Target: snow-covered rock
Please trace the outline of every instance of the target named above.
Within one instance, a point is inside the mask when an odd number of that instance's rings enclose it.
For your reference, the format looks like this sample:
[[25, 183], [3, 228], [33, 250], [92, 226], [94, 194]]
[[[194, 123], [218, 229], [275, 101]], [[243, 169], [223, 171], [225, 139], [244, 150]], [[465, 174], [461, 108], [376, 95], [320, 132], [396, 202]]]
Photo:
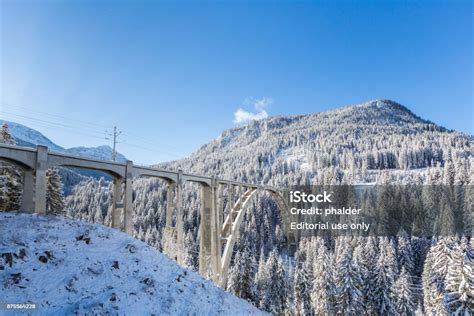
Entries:
[[[103, 226], [60, 218], [27, 214], [0, 213], [0, 305], [7, 303], [34, 303], [38, 305], [34, 315], [108, 314], [115, 315], [243, 315], [264, 313], [248, 303], [214, 286], [212, 282], [204, 279], [194, 272], [181, 268], [169, 258], [143, 243], [119, 231]], [[0, 314], [6, 311], [0, 309]]]

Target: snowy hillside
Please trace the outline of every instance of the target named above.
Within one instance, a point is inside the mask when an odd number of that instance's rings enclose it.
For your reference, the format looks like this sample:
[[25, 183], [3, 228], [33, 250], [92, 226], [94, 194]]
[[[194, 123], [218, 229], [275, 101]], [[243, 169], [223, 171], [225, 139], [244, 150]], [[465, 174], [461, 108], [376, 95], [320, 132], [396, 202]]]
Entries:
[[175, 169], [181, 168], [186, 171], [238, 180], [282, 186], [305, 183], [332, 182], [331, 178], [343, 178], [347, 183], [370, 182], [377, 179], [365, 179], [368, 170], [421, 170], [443, 164], [448, 157], [453, 160], [472, 157], [473, 136], [449, 130], [417, 116], [407, 108], [393, 101], [387, 100], [374, 100], [362, 104], [347, 106], [323, 112], [302, 115], [270, 117], [225, 131], [216, 139], [211, 141], [187, 158], [159, 165], [166, 168]]
[[48, 138], [41, 133], [35, 130], [24, 125], [13, 122], [8, 121], [0, 120], [0, 125], [7, 123], [9, 127], [10, 131], [15, 138], [18, 145], [25, 146], [31, 146], [42, 145], [47, 146], [53, 151], [64, 151], [64, 148], [55, 144]]
[[61, 218], [47, 217], [26, 214], [0, 213], [0, 303], [35, 303], [40, 314], [49, 315], [84, 314], [159, 315], [215, 315], [264, 314], [246, 302], [219, 289], [193, 272], [179, 267], [174, 262], [152, 248], [122, 233], [103, 226], [90, 224]]
[[[102, 160], [111, 160], [112, 153], [112, 149], [110, 146], [104, 145], [96, 147], [74, 147], [67, 149], [56, 144], [41, 133], [31, 128], [24, 125], [13, 122], [0, 120], [0, 126], [4, 123], [8, 123], [9, 128], [16, 141], [19, 146], [33, 147], [37, 145], [43, 145], [48, 147], [52, 151], [59, 152]], [[127, 158], [118, 152], [117, 157], [117, 161], [125, 162]]]
[[[67, 153], [70, 154], [79, 156], [88, 157], [101, 160], [111, 160], [112, 155], [112, 151], [113, 151], [111, 147], [106, 145], [95, 147], [82, 147], [84, 146], [77, 147], [73, 147], [66, 150]], [[119, 162], [125, 162], [128, 160], [122, 154], [118, 153], [116, 159]]]

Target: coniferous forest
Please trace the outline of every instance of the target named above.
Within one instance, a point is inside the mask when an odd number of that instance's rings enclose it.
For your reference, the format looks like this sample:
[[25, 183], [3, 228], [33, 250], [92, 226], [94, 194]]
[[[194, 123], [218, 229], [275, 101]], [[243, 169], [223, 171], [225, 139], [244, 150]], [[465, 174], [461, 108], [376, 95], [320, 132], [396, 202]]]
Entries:
[[[414, 235], [401, 231], [395, 236], [378, 236], [362, 237], [350, 236], [301, 238], [295, 256], [289, 256], [282, 228], [280, 212], [271, 196], [265, 193], [256, 194], [248, 207], [234, 252], [226, 290], [276, 315], [472, 315], [474, 308], [474, 282], [472, 226], [474, 169], [473, 136], [451, 131], [418, 117], [403, 106], [392, 101], [378, 100], [363, 104], [315, 114], [268, 118], [226, 131], [218, 138], [204, 145], [188, 158], [160, 164], [155, 167], [194, 173], [252, 183], [266, 184], [281, 188], [297, 185], [384, 184], [463, 186], [466, 192], [455, 201], [471, 215], [463, 218], [464, 234], [448, 234], [436, 237]], [[48, 171], [47, 212], [110, 226], [111, 218], [112, 186], [108, 177], [86, 177], [76, 170], [61, 168]], [[178, 250], [173, 239], [164, 237], [166, 198], [166, 184], [158, 179], [134, 179], [134, 236], [175, 259]], [[198, 270], [200, 186], [186, 183], [183, 190], [185, 266], [194, 270]], [[2, 162], [0, 204], [2, 210], [17, 210], [21, 199], [21, 170]], [[0, 137], [2, 143], [15, 144], [15, 140], [4, 124]], [[402, 210], [400, 205], [385, 205], [381, 200], [379, 208], [390, 207], [392, 211]], [[228, 212], [229, 205], [224, 202], [224, 209]]]

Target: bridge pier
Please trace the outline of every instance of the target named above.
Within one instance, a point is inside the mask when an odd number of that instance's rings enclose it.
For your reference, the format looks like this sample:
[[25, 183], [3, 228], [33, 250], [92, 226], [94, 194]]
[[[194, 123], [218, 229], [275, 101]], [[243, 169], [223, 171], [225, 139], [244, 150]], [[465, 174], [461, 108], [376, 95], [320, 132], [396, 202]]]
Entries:
[[229, 210], [229, 212], [230, 212], [235, 202], [234, 195], [233, 190], [234, 192], [234, 186], [231, 184], [229, 184], [228, 187]]
[[46, 175], [48, 159], [48, 148], [45, 146], [38, 145], [37, 148], [35, 170], [35, 186], [34, 184], [35, 192], [35, 197], [34, 202], [35, 206], [34, 208], [34, 212], [40, 214], [46, 214], [46, 204], [47, 182]]
[[211, 186], [203, 184], [201, 191], [201, 208], [200, 237], [199, 271], [202, 276], [210, 276], [214, 282], [218, 283], [220, 274], [220, 241], [218, 233], [218, 216], [216, 206], [216, 189], [215, 180], [213, 179]]
[[121, 226], [121, 220], [123, 208], [122, 189], [122, 185], [123, 179], [115, 176], [114, 178], [113, 176], [113, 196], [112, 223], [111, 227], [119, 230], [122, 230]]
[[35, 208], [34, 199], [34, 193], [35, 185], [34, 172], [33, 170], [25, 169], [24, 171], [23, 186], [23, 190], [20, 208], [20, 211], [30, 213], [34, 212]]
[[167, 205], [166, 212], [165, 229], [168, 229], [170, 232], [173, 228], [172, 222], [172, 218], [174, 207], [174, 200], [173, 202], [174, 196], [174, 190], [175, 186], [173, 182], [168, 181], [167, 184], [167, 188], [166, 201]]
[[182, 196], [182, 170], [178, 170], [178, 176], [176, 186], [176, 201], [175, 205], [176, 211], [176, 241], [178, 250], [177, 259], [177, 264], [184, 265], [184, 225], [183, 221]]
[[219, 280], [221, 273], [220, 269], [221, 267], [221, 260], [222, 246], [220, 238], [221, 234], [221, 228], [220, 213], [222, 213], [220, 209], [219, 202], [219, 197], [218, 193], [219, 189], [219, 186], [214, 177], [212, 183], [212, 197], [213, 209], [211, 218], [212, 222], [212, 234], [211, 253], [213, 261], [213, 270], [216, 275], [213, 279], [217, 284]]
[[[181, 173], [181, 169], [178, 173], [177, 181], [169, 180], [167, 182], [167, 193], [166, 200], [167, 202], [165, 227], [164, 238], [171, 239], [167, 241], [175, 244], [177, 249], [176, 258], [177, 263], [181, 265], [184, 264], [184, 232], [183, 215], [181, 199], [181, 192], [182, 188], [181, 181], [182, 171]], [[175, 224], [173, 227], [173, 213], [176, 208], [176, 217]]]
[[[222, 227], [224, 220], [224, 186], [217, 182], [216, 187], [216, 201], [217, 223], [218, 236], [221, 236]], [[221, 242], [218, 242], [219, 245], [221, 245]]]
[[125, 181], [124, 204], [123, 202], [124, 210], [124, 228], [125, 232], [131, 236], [133, 236], [134, 227], [133, 224], [133, 217], [132, 219], [133, 211], [133, 186], [132, 188], [133, 180], [133, 165], [132, 161], [126, 161], [126, 174]]

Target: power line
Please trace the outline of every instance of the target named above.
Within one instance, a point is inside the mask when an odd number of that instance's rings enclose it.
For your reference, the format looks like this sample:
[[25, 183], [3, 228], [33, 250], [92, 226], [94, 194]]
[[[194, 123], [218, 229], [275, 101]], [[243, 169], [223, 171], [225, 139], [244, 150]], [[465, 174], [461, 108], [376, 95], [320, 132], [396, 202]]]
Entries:
[[18, 114], [6, 111], [0, 110], [0, 113], [5, 114], [3, 115], [11, 116], [23, 119], [27, 119], [32, 121], [44, 123], [64, 128], [78, 130], [78, 129], [93, 133], [105, 133], [105, 129], [100, 131], [96, 129], [85, 128], [81, 126], [77, 125], [76, 126], [68, 124], [56, 122], [39, 118], [20, 114]]
[[[182, 155], [156, 147], [159, 146], [164, 146], [173, 149], [178, 149], [168, 145], [160, 144], [156, 142], [139, 135], [125, 131], [118, 131], [115, 125], [113, 132], [109, 132], [106, 130], [100, 130], [96, 127], [90, 128], [83, 128], [82, 123], [95, 126], [105, 127], [105, 126], [89, 122], [85, 122], [63, 116], [40, 111], [33, 111], [41, 114], [59, 118], [62, 120], [68, 120], [75, 123], [79, 123], [82, 125], [73, 125], [55, 121], [47, 120], [2, 110], [0, 110], [0, 113], [9, 116], [18, 118], [32, 122], [39, 126], [53, 130], [59, 128], [63, 130], [65, 129], [76, 134], [98, 139], [113, 140], [112, 147], [113, 148], [112, 159], [115, 160], [117, 155], [117, 144], [121, 143], [127, 146], [133, 147], [153, 152], [159, 152], [179, 158], [183, 157]], [[142, 146], [121, 141], [118, 140], [118, 136], [123, 133], [136, 139], [140, 139], [142, 143], [146, 143], [150, 145], [154, 148], [150, 148], [147, 146]], [[26, 109], [26, 108], [18, 106], [17, 108], [21, 108]], [[100, 136], [101, 133], [105, 136]]]
[[152, 140], [136, 134], [128, 132], [129, 131], [124, 131], [124, 135], [128, 135], [134, 138], [137, 138], [150, 145], [155, 146], [164, 146], [174, 150], [179, 150], [178, 148], [165, 144], [160, 143], [155, 140]]
[[[87, 129], [92, 132], [101, 133], [105, 132], [111, 134], [114, 132], [108, 131], [112, 129], [112, 126], [103, 125], [92, 122], [77, 120], [79, 119], [69, 117], [59, 114], [36, 110], [31, 109], [24, 106], [8, 104], [3, 103], [2, 105], [8, 108], [15, 108], [21, 110], [26, 110], [29, 112], [33, 112], [42, 115], [57, 119], [66, 120], [75, 123], [81, 123], [73, 128]], [[166, 144], [160, 143], [156, 141], [128, 131], [122, 130], [123, 134], [125, 134], [141, 140], [141, 141], [153, 146], [162, 146], [167, 147], [170, 149], [179, 151], [180, 149], [170, 145]], [[83, 124], [89, 125], [91, 127], [84, 127]], [[63, 122], [62, 125], [66, 125]]]
[[165, 154], [173, 156], [177, 158], [182, 158], [182, 155], [179, 155], [175, 153], [170, 152], [163, 150], [159, 150], [147, 147], [137, 145], [128, 143], [129, 142], [123, 142], [122, 140], [121, 144], [128, 146], [145, 150], [152, 152], [158, 151]]
[[[112, 129], [112, 127], [91, 122], [82, 121], [77, 119], [58, 114], [46, 112], [44, 111], [32, 110], [28, 108], [23, 106], [7, 104], [3, 104], [4, 106], [28, 111], [37, 113], [43, 115], [61, 119], [62, 120], [67, 120], [76, 123], [82, 124], [78, 126], [72, 126], [69, 124], [68, 126], [75, 128], [79, 128], [84, 129], [83, 123], [94, 127], [92, 128], [86, 128], [93, 132], [98, 132], [103, 133], [105, 129], [108, 134], [112, 134], [112, 132], [107, 132]], [[123, 133], [133, 137], [133, 138], [137, 138], [146, 143], [153, 146], [164, 146], [176, 150], [180, 150], [177, 148], [169, 145], [155, 142], [157, 140], [151, 140], [148, 138], [123, 130]], [[62, 126], [67, 124], [61, 123]], [[8, 111], [1, 110], [6, 113]], [[11, 113], [15, 115], [21, 115], [17, 114]]]
[[[50, 129], [55, 130], [58, 128], [61, 128], [75, 134], [78, 134], [89, 137], [104, 139], [104, 137], [101, 137], [80, 131], [77, 130], [77, 128], [71, 126], [67, 126], [65, 125], [34, 118], [15, 114], [5, 114], [8, 116], [19, 118], [23, 120], [30, 121], [30, 122], [42, 127]], [[0, 111], [0, 113], [2, 112], [4, 111]]]
[[101, 124], [99, 124], [92, 122], [79, 120], [75, 118], [68, 117], [63, 115], [42, 111], [32, 109], [27, 107], [16, 105], [7, 104], [3, 104], [4, 107], [10, 108], [14, 108], [43, 115], [64, 120], [67, 120], [75, 122], [92, 126], [94, 126], [95, 129], [100, 128], [100, 130], [105, 129], [109, 129], [112, 127]]

